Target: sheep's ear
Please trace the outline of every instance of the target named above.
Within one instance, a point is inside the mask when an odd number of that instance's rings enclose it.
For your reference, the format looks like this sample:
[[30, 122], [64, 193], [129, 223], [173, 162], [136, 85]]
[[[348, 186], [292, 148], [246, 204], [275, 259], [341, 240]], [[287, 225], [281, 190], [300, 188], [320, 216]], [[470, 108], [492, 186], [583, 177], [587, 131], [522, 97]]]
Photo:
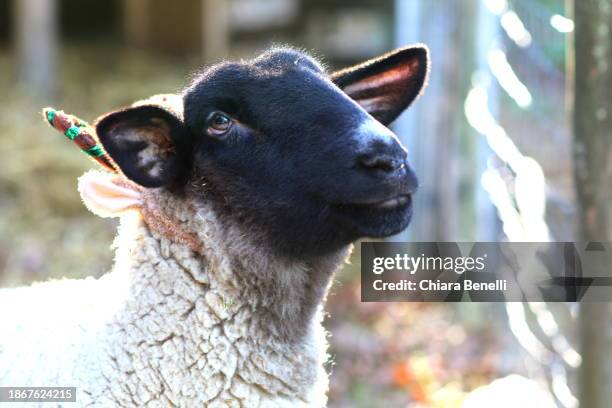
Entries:
[[185, 146], [189, 139], [188, 134], [181, 120], [172, 113], [157, 106], [149, 105], [128, 108], [107, 114], [98, 120], [96, 126], [96, 132], [105, 150], [112, 158], [127, 178], [142, 186], [151, 188], [156, 187], [167, 186], [180, 178], [187, 170], [186, 150]]
[[141, 208], [143, 200], [140, 187], [126, 180], [118, 174], [113, 174], [106, 172], [91, 170], [82, 175], [78, 180], [78, 189], [85, 206], [93, 213], [103, 218], [114, 217], [119, 217], [129, 210]]
[[396, 50], [384, 55], [336, 72], [331, 75], [331, 80], [380, 122], [387, 125], [397, 118], [422, 92], [427, 81], [429, 69], [429, 52], [425, 46], [418, 45]]

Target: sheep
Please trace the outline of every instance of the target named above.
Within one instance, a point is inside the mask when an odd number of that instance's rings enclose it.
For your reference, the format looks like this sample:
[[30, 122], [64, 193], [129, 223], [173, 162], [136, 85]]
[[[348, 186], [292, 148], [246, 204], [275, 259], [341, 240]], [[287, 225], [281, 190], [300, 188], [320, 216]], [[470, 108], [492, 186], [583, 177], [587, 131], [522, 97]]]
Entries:
[[318, 60], [293, 48], [274, 48], [249, 61], [219, 63], [202, 71], [181, 94], [155, 97], [102, 116], [94, 127], [101, 147], [96, 150], [114, 172], [91, 170], [79, 179], [79, 191], [86, 206], [100, 217], [120, 217], [113, 270], [98, 279], [60, 280], [0, 291], [0, 386], [75, 386], [78, 406], [217, 407], [326, 407], [328, 382], [326, 334], [322, 325], [323, 306], [332, 277], [345, 261], [357, 239], [364, 237], [387, 237], [406, 228], [412, 215], [411, 197], [418, 183], [407, 161], [407, 152], [387, 126], [421, 94], [428, 77], [429, 57], [424, 45], [403, 48], [329, 75]]

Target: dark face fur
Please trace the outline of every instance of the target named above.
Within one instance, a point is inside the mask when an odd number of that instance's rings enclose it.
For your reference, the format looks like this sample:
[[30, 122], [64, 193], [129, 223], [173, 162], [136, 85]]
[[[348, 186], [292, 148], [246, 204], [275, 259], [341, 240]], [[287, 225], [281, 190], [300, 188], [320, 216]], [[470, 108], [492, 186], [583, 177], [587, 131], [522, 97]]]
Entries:
[[264, 232], [277, 250], [293, 255], [318, 254], [341, 247], [361, 237], [385, 237], [401, 231], [408, 225], [411, 215], [411, 197], [417, 186], [416, 179], [407, 162], [406, 152], [392, 132], [385, 126], [395, 119], [421, 92], [427, 77], [427, 52], [422, 46], [398, 50], [375, 60], [329, 75], [311, 57], [291, 49], [274, 49], [251, 61], [219, 64], [203, 72], [184, 93], [184, 120], [158, 107], [142, 106], [111, 113], [98, 121], [97, 130], [102, 144], [128, 178], [146, 187], [167, 187], [179, 194], [186, 191], [204, 201], [213, 202], [221, 214]]

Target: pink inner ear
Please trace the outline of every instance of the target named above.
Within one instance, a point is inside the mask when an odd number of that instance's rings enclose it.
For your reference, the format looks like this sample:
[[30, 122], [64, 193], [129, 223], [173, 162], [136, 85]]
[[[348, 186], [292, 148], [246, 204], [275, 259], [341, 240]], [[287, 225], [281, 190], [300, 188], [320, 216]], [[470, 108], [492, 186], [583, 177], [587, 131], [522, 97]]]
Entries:
[[141, 193], [136, 186], [132, 186], [127, 183], [119, 176], [115, 174], [104, 173], [96, 171], [89, 171], [80, 177], [78, 181], [78, 189], [82, 199], [87, 208], [95, 214], [102, 217], [118, 217], [128, 210], [140, 207], [142, 202]]
[[381, 72], [367, 77], [345, 87], [344, 91], [356, 99], [368, 99], [383, 94], [388, 94], [388, 97], [394, 97], [394, 94], [401, 92], [418, 72], [419, 66], [419, 61], [416, 59]]

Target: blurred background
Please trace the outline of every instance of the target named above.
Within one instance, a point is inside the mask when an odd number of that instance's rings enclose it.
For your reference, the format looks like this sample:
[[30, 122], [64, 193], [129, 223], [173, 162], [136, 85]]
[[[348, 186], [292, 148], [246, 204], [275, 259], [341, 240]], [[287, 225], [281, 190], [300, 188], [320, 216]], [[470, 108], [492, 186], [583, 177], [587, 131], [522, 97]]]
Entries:
[[[156, 93], [179, 92], [194, 71], [223, 58], [251, 57], [272, 44], [291, 44], [312, 52], [334, 69], [358, 62], [400, 46], [422, 41], [430, 47], [432, 58], [431, 80], [423, 97], [393, 125], [407, 147], [421, 182], [412, 226], [395, 240], [434, 241], [612, 241], [612, 140], [611, 0], [423, 0], [108, 0], [100, 3], [75, 0], [0, 0], [0, 287], [11, 287], [49, 278], [99, 276], [110, 267], [116, 221], [99, 219], [86, 212], [76, 191], [76, 178], [94, 164], [41, 120], [40, 109], [49, 104], [87, 120]], [[612, 307], [607, 304], [580, 305], [531, 303], [477, 304], [361, 303], [359, 288], [359, 247], [352, 261], [338, 277], [328, 301], [331, 356], [330, 407], [541, 407], [609, 407], [612, 400]]]

